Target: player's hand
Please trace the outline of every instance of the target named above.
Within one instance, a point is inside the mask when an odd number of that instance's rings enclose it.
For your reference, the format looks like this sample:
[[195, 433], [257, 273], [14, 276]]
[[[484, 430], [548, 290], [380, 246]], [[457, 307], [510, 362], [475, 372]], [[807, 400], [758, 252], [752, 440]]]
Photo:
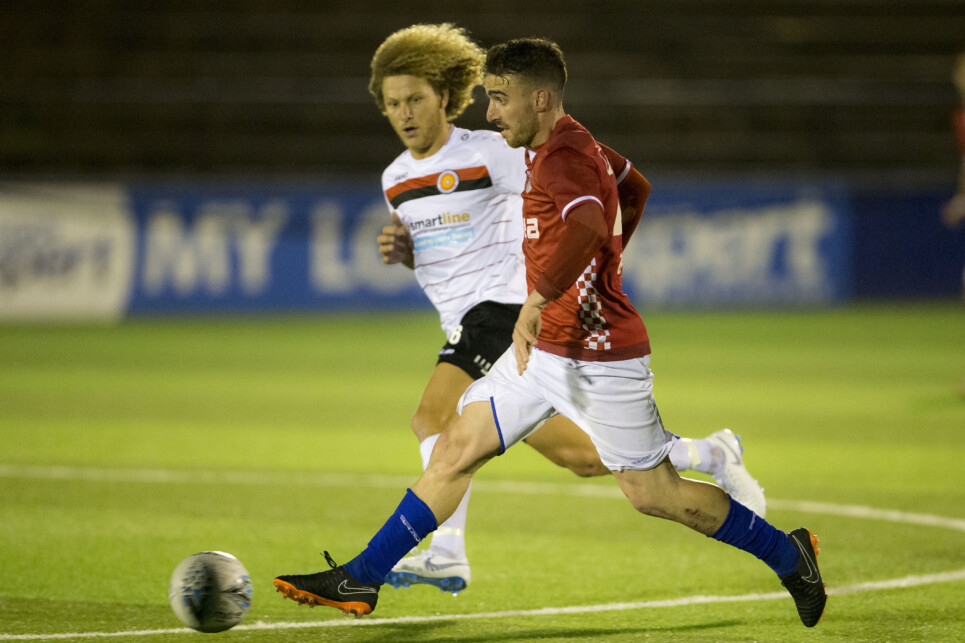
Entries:
[[536, 345], [541, 327], [541, 311], [548, 301], [535, 290], [531, 293], [523, 305], [513, 331], [513, 342], [518, 374], [522, 375], [527, 367], [532, 348]]
[[958, 194], [944, 206], [942, 212], [942, 220], [944, 224], [950, 228], [958, 227], [965, 219], [965, 194]]
[[383, 264], [389, 264], [402, 263], [411, 268], [413, 267], [413, 246], [411, 237], [396, 212], [391, 212], [393, 225], [383, 227], [382, 232], [377, 238]]

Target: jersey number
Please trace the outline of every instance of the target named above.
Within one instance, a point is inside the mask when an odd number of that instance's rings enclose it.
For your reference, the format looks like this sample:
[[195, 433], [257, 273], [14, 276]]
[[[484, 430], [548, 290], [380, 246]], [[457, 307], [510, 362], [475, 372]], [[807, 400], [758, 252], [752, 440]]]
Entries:
[[457, 325], [450, 334], [447, 339], [449, 343], [454, 345], [459, 343], [461, 339], [463, 330], [463, 325]]
[[535, 217], [525, 218], [525, 234], [526, 238], [531, 239], [539, 239], [538, 219]]

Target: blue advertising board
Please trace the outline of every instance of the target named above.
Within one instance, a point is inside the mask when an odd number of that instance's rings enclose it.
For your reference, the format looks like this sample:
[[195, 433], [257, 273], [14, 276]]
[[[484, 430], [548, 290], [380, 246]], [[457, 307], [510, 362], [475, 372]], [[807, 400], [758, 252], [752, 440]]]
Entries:
[[[134, 314], [178, 311], [373, 308], [419, 306], [427, 303], [409, 270], [382, 264], [374, 241], [388, 217], [381, 195], [368, 186], [298, 188], [232, 186], [163, 188], [138, 186], [131, 189], [130, 202], [136, 225], [136, 261], [129, 312]], [[624, 257], [624, 283], [630, 296], [641, 303], [700, 305], [816, 303], [841, 300], [850, 293], [848, 201], [840, 189], [783, 183], [747, 184], [663, 184], [652, 194], [645, 217]]]
[[851, 281], [850, 248], [851, 213], [845, 189], [831, 182], [819, 185], [774, 181], [768, 182], [668, 183], [655, 185], [639, 229], [624, 254], [625, 288], [635, 302], [669, 305], [707, 306], [827, 303], [842, 300], [850, 295]]
[[136, 314], [176, 311], [233, 311], [409, 307], [429, 304], [410, 271], [400, 266], [383, 266], [375, 239], [387, 221], [386, 208], [379, 192], [370, 186], [279, 187], [221, 186], [196, 187], [134, 186], [130, 192], [130, 203], [136, 225], [136, 262], [129, 313]]
[[[0, 319], [114, 319], [129, 315], [274, 311], [424, 308], [431, 306], [408, 268], [382, 265], [375, 239], [389, 220], [385, 203], [375, 181], [314, 184], [181, 183], [126, 185], [0, 185]], [[940, 225], [938, 211], [951, 190], [859, 190], [834, 181], [656, 181], [642, 221], [623, 256], [624, 288], [638, 307], [678, 306], [689, 307], [825, 305], [857, 297], [946, 296], [960, 292], [965, 230], [949, 231]]]

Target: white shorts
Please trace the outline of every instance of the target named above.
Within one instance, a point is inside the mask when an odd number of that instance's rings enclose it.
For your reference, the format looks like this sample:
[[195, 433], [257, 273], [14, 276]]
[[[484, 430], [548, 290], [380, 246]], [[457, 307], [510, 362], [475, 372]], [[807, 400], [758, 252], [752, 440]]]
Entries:
[[524, 439], [550, 418], [558, 413], [568, 418], [589, 435], [604, 465], [611, 470], [647, 470], [659, 464], [669, 453], [677, 437], [664, 429], [652, 393], [652, 373], [649, 368], [649, 356], [614, 362], [586, 362], [557, 356], [534, 348], [527, 369], [522, 376], [518, 375], [514, 351], [512, 345], [497, 361], [486, 376], [472, 383], [458, 402], [459, 413], [468, 403], [485, 402], [490, 403], [501, 442], [500, 454], [514, 444]]

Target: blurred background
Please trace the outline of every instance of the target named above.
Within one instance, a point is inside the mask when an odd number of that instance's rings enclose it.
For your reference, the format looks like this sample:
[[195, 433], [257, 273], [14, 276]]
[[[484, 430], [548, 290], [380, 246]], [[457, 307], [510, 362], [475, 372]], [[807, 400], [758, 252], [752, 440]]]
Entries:
[[[0, 3], [0, 319], [107, 318], [163, 312], [290, 310], [428, 306], [410, 274], [380, 265], [373, 238], [387, 217], [379, 185], [380, 172], [403, 148], [367, 92], [370, 55], [389, 33], [417, 22], [455, 21], [485, 46], [513, 37], [540, 34], [561, 43], [570, 71], [565, 107], [601, 140], [630, 158], [655, 185], [643, 231], [627, 256], [627, 287], [638, 304], [657, 306], [825, 305], [858, 299], [954, 298], [961, 295], [965, 232], [941, 224], [941, 208], [955, 193], [962, 160], [951, 122], [961, 101], [951, 77], [955, 59], [965, 48], [965, 2], [958, 0], [671, 0], [523, 3], [513, 0], [450, 3], [283, 0], [124, 2], [117, 0]], [[476, 102], [456, 124], [485, 129], [485, 96], [478, 90]]]

